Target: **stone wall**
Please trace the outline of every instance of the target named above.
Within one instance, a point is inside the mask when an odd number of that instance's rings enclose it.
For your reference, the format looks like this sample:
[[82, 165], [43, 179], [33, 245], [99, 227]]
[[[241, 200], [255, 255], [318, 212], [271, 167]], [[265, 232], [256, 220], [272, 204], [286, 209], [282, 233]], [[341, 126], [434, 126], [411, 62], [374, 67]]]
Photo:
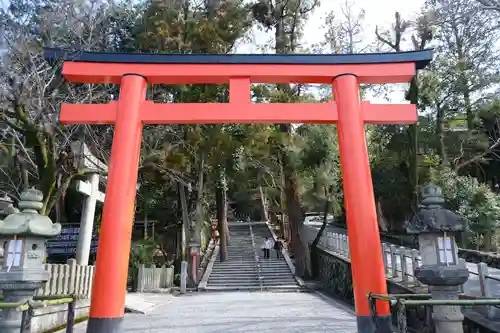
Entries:
[[322, 286], [326, 292], [337, 297], [350, 304], [354, 305], [353, 285], [350, 262], [346, 259], [333, 255], [323, 248], [318, 247], [311, 250], [313, 273], [314, 277], [322, 282]]
[[[43, 308], [35, 309], [31, 324], [31, 333], [42, 333], [53, 329], [66, 323], [67, 321], [67, 316], [68, 304], [64, 304], [60, 305], [54, 305]], [[75, 307], [75, 319], [80, 318], [86, 317], [89, 315], [90, 305], [90, 300], [88, 299], [77, 301]]]
[[500, 255], [497, 253], [485, 252], [473, 250], [465, 249], [459, 249], [458, 252], [460, 257], [464, 259], [468, 262], [478, 263], [482, 262], [486, 263], [490, 267], [500, 269]]

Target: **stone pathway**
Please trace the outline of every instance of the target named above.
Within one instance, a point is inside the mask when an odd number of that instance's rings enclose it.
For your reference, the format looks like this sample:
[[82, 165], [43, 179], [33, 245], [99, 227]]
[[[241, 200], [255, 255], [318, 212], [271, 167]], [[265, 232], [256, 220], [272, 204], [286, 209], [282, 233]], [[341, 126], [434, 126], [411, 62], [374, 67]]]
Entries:
[[161, 306], [170, 303], [174, 297], [170, 294], [152, 293], [127, 293], [125, 303], [125, 309], [131, 313], [138, 313], [143, 314], [151, 312], [157, 308]]
[[[146, 314], [125, 314], [124, 333], [134, 332], [149, 333], [218, 333], [222, 332], [241, 333], [273, 333], [277, 332], [298, 333], [324, 333], [328, 332], [345, 333], [356, 333], [356, 322], [354, 314], [349, 308], [336, 302], [312, 293], [276, 292], [209, 292], [205, 293], [194, 293], [176, 297], [168, 295], [164, 297], [170, 297], [167, 303]], [[82, 323], [75, 326], [75, 333], [86, 333], [86, 324]]]

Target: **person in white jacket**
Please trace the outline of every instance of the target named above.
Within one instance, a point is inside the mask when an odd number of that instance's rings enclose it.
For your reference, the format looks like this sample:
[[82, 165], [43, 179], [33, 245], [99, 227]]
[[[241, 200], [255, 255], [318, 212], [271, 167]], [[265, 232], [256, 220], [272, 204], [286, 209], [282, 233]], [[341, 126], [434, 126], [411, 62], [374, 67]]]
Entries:
[[268, 259], [269, 257], [270, 259], [270, 250], [274, 248], [274, 242], [272, 238], [266, 237], [265, 239], [262, 247], [264, 252], [264, 258]]

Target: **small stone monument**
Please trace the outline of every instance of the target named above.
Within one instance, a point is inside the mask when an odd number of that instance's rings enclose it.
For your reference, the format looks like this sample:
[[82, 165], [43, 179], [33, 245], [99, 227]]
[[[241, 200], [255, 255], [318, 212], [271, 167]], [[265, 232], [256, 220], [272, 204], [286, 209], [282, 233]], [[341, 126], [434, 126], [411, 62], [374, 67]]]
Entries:
[[[433, 299], [440, 300], [451, 300], [458, 299], [459, 291], [459, 286], [465, 283], [470, 275], [466, 267], [459, 265], [458, 250], [455, 240], [455, 234], [462, 231], [464, 227], [461, 218], [454, 213], [442, 207], [444, 200], [441, 189], [433, 185], [428, 185], [423, 189], [421, 207], [419, 212], [407, 227], [407, 233], [412, 234], [418, 234], [419, 248], [422, 259], [422, 266], [415, 269], [416, 278], [424, 284], [428, 285]], [[433, 307], [433, 318], [437, 333], [458, 333], [463, 332], [462, 322], [464, 317], [459, 306], [442, 305]]]
[[[61, 231], [61, 224], [55, 224], [46, 216], [39, 215], [37, 211], [43, 207], [43, 195], [39, 190], [29, 189], [21, 194], [20, 198], [19, 207], [23, 211], [10, 215], [0, 222], [0, 244], [3, 244], [4, 252], [4, 263], [0, 271], [0, 289], [3, 290], [4, 302], [25, 302], [31, 300], [38, 289], [42, 287], [49, 277], [49, 273], [45, 269], [43, 262], [46, 249], [45, 239], [58, 235]], [[22, 313], [13, 309], [3, 309], [0, 319], [0, 333], [16, 333], [20, 332]]]

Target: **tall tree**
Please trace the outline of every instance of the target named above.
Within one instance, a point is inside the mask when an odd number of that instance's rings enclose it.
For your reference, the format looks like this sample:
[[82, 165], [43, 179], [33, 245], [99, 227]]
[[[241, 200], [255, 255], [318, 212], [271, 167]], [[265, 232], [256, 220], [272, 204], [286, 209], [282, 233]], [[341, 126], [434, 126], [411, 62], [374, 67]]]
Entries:
[[[387, 31], [381, 32], [377, 27], [375, 32], [377, 39], [387, 47], [398, 53], [404, 50], [402, 44], [404, 35], [413, 25], [414, 29], [411, 35], [412, 45], [414, 50], [424, 50], [432, 39], [433, 35], [431, 23], [431, 13], [426, 12], [420, 15], [415, 22], [411, 22], [403, 20], [399, 12], [395, 12], [395, 21], [392, 32]], [[409, 155], [407, 168], [407, 172], [411, 202], [410, 206], [414, 212], [418, 205], [418, 189], [419, 179], [418, 156], [419, 147], [418, 142], [418, 124], [413, 124], [408, 126], [407, 133], [409, 144], [408, 149]], [[419, 93], [418, 74], [411, 81], [405, 97], [409, 102], [418, 106], [419, 100]]]
[[[299, 40], [303, 26], [308, 14], [319, 4], [319, 0], [293, 0], [289, 1], [283, 0], [261, 0], [254, 4], [252, 8], [255, 19], [269, 29], [274, 29], [274, 49], [277, 54], [283, 54], [297, 51], [299, 47]], [[287, 143], [281, 147], [281, 162], [283, 167], [284, 187], [288, 217], [290, 223], [292, 250], [295, 258], [296, 272], [299, 276], [308, 277], [311, 273], [310, 256], [307, 241], [301, 230], [303, 226], [303, 214], [298, 189], [297, 174], [289, 153], [289, 145], [293, 145], [293, 127], [289, 124], [281, 124], [278, 129], [287, 136]], [[277, 89], [276, 101], [287, 102], [295, 102], [300, 99], [301, 89], [284, 84], [278, 84]]]
[[122, 17], [126, 21], [126, 14], [119, 5], [114, 5], [103, 2], [85, 2], [70, 0], [36, 1], [12, 0], [8, 7], [0, 9], [1, 44], [4, 48], [0, 68], [0, 120], [4, 125], [0, 145], [2, 151], [15, 158], [16, 163], [20, 171], [23, 187], [36, 186], [42, 191], [44, 198], [41, 214], [49, 214], [69, 185], [74, 177], [85, 174], [87, 170], [80, 168], [70, 147], [72, 142], [77, 139], [85, 141], [93, 148], [97, 156], [103, 156], [94, 142], [103, 141], [101, 136], [97, 139], [92, 132], [90, 137], [86, 135], [85, 126], [71, 126], [65, 127], [57, 125], [59, 108], [62, 103], [85, 103], [107, 101], [110, 92], [104, 87], [97, 88], [90, 85], [71, 86], [65, 85], [60, 75], [59, 64], [47, 64], [43, 58], [43, 46], [54, 46], [80, 49], [85, 48], [97, 50], [107, 48], [109, 41], [120, 37], [114, 33], [122, 28], [126, 30], [125, 26], [118, 27], [117, 23]]

